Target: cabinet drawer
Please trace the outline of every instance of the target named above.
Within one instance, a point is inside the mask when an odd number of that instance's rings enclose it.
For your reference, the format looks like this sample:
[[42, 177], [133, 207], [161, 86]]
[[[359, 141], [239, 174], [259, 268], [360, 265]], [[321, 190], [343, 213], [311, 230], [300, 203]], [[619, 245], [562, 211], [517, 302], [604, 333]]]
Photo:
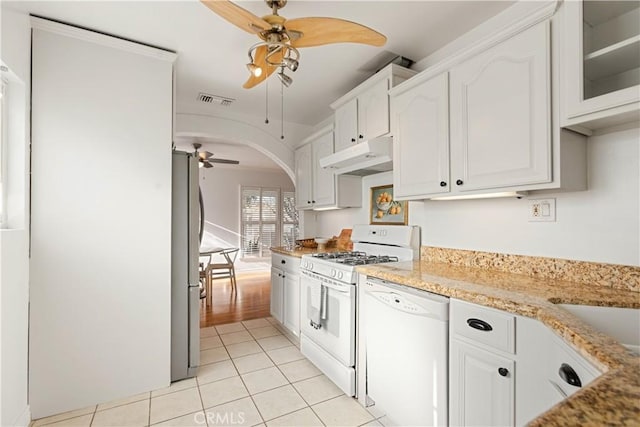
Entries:
[[451, 310], [450, 320], [453, 333], [459, 336], [464, 337], [478, 343], [486, 345], [494, 349], [510, 353], [514, 353], [515, 349], [515, 316], [492, 309], [456, 300], [451, 300], [450, 310]]
[[290, 273], [299, 274], [300, 258], [274, 253], [272, 255], [272, 267], [274, 267]]

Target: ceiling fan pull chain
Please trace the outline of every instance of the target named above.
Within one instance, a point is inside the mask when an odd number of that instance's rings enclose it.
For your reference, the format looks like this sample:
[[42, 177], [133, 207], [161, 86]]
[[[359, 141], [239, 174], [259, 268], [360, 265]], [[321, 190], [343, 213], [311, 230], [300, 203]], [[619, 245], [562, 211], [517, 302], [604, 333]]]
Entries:
[[265, 116], [266, 116], [265, 120], [265, 124], [267, 124], [269, 123], [268, 114], [268, 96], [269, 92], [268, 87], [268, 80], [265, 79], [266, 94], [265, 99], [266, 99], [265, 104]]
[[[284, 85], [285, 87], [284, 81], [282, 81], [281, 86], [281, 139], [284, 140], [284, 90]], [[283, 67], [282, 70], [283, 72]]]

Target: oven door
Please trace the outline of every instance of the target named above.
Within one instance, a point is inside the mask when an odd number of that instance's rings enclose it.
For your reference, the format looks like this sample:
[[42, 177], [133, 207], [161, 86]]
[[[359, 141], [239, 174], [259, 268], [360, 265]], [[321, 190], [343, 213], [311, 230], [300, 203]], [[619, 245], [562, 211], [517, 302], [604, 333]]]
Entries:
[[[355, 307], [356, 289], [355, 285], [344, 284], [303, 270], [301, 276], [301, 333], [339, 361], [345, 366], [355, 366]], [[320, 286], [324, 286], [327, 294], [325, 298], [326, 306], [323, 311], [324, 315], [319, 328], [314, 323], [314, 308], [318, 308], [319, 302]]]

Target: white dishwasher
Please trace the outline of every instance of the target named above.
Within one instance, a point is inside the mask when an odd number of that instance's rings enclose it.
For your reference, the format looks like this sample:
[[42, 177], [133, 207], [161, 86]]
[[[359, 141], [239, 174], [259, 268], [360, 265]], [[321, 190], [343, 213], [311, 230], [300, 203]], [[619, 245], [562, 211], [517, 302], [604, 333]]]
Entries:
[[448, 421], [448, 328], [449, 298], [374, 278], [368, 277], [365, 286], [364, 310], [366, 350], [367, 397], [375, 402], [375, 407], [386, 415], [386, 425], [411, 426], [446, 426]]

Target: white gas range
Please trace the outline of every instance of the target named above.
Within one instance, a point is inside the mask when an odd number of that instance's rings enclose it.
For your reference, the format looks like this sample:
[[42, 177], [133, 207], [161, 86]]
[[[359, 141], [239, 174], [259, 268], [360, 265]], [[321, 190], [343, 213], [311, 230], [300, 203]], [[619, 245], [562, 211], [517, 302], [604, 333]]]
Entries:
[[406, 226], [355, 225], [352, 232], [353, 251], [304, 255], [301, 260], [301, 333], [300, 344], [301, 352], [346, 393], [352, 396], [356, 395], [356, 311], [357, 279], [356, 266], [377, 263], [415, 260], [419, 258], [420, 233], [418, 227]]

